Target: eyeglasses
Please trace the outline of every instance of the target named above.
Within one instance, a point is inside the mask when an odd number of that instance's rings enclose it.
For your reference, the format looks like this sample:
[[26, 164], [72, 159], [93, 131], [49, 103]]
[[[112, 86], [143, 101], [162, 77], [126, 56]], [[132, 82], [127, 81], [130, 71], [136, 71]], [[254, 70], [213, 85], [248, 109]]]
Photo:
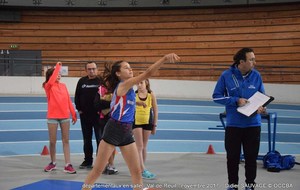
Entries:
[[91, 71], [92, 70], [96, 70], [98, 68], [87, 68], [87, 70]]
[[256, 59], [254, 58], [252, 58], [247, 60], [250, 62], [256, 62]]

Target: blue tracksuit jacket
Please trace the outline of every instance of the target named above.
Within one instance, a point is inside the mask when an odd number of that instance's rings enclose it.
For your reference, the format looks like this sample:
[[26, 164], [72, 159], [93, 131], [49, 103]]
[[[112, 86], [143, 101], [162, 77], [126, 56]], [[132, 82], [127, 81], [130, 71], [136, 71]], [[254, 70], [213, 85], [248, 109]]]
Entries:
[[260, 73], [254, 69], [244, 78], [241, 73], [236, 66], [232, 65], [229, 69], [223, 72], [218, 80], [213, 93], [213, 101], [220, 104], [225, 105], [226, 109], [226, 126], [237, 127], [243, 128], [248, 127], [261, 126], [261, 118], [260, 114], [255, 114], [252, 116], [248, 117], [236, 111], [238, 107], [237, 102], [239, 98], [249, 99], [254, 93], [258, 91], [262, 93], [265, 93], [264, 87]]

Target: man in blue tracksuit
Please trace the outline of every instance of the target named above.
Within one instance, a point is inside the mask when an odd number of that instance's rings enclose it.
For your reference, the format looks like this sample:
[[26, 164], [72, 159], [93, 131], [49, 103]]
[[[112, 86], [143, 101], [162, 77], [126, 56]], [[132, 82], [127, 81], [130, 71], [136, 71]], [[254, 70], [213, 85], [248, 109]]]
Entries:
[[213, 98], [214, 102], [225, 105], [226, 109], [225, 147], [227, 154], [228, 190], [234, 190], [238, 189], [238, 175], [241, 147], [243, 150], [245, 161], [245, 174], [246, 180], [245, 190], [254, 190], [257, 166], [256, 161], [258, 155], [260, 142], [261, 122], [261, 113], [266, 112], [265, 108], [261, 107], [257, 110], [257, 113], [249, 117], [237, 112], [237, 108], [246, 104], [248, 99], [257, 91], [265, 93], [262, 79], [258, 71], [254, 69], [255, 64], [256, 64], [254, 52], [251, 48], [243, 48], [237, 52], [234, 57], [234, 63], [229, 69], [224, 71], [218, 80], [213, 93]]

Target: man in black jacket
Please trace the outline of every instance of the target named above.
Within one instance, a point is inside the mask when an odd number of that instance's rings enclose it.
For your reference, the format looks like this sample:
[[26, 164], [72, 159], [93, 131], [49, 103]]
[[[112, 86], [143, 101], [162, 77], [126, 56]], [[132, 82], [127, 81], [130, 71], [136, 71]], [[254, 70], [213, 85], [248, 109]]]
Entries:
[[85, 157], [83, 163], [78, 167], [82, 169], [87, 168], [91, 168], [93, 164], [93, 145], [92, 141], [93, 131], [94, 129], [94, 132], [97, 144], [97, 149], [101, 139], [101, 133], [99, 123], [99, 119], [98, 110], [95, 109], [94, 104], [94, 100], [96, 93], [97, 95], [98, 88], [102, 81], [97, 75], [97, 66], [95, 62], [87, 62], [85, 69], [88, 75], [80, 78], [77, 84], [75, 95], [75, 102], [77, 111], [80, 115], [81, 126], [83, 137], [84, 142], [83, 147]]

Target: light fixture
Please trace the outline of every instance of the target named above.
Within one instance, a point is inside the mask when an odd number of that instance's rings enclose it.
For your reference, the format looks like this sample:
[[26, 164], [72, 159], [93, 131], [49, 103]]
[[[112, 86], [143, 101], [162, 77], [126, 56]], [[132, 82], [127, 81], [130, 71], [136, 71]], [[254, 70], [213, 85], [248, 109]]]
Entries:
[[169, 0], [161, 0], [161, 4], [166, 5], [170, 3]]
[[138, 4], [138, 0], [130, 0], [129, 5], [133, 6], [137, 6]]
[[195, 4], [200, 4], [201, 2], [200, 1], [202, 0], [192, 0], [192, 3]]

